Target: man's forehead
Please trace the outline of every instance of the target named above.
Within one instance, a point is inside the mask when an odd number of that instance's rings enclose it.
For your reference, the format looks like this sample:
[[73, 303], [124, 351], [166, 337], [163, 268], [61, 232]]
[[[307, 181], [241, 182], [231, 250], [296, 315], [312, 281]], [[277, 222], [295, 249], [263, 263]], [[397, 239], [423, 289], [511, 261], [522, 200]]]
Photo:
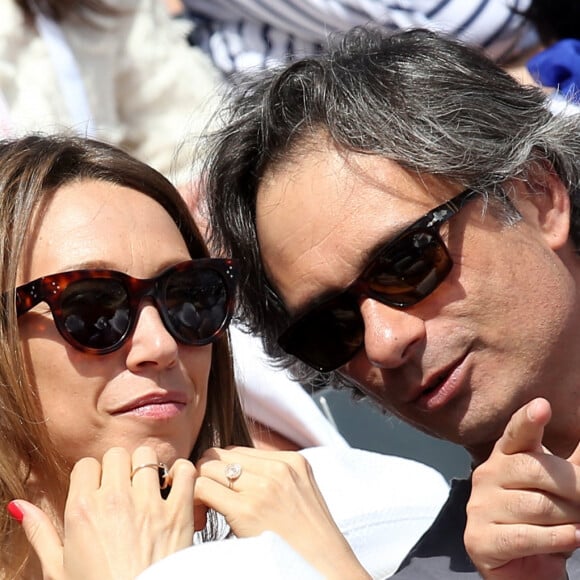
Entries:
[[[388, 194], [408, 196], [410, 190], [416, 189], [420, 192], [428, 193], [435, 187], [440, 187], [446, 180], [429, 174], [411, 170], [388, 158], [374, 153], [348, 150], [332, 141], [326, 134], [322, 133], [317, 138], [311, 137], [295, 144], [287, 156], [274, 162], [267, 166], [260, 181], [257, 193], [257, 202], [258, 208], [277, 203], [283, 200], [285, 204], [292, 203], [291, 199], [286, 198], [284, 185], [298, 180], [302, 187], [315, 193], [317, 186], [322, 182], [326, 185], [333, 182], [336, 189], [337, 197], [348, 197], [354, 187], [376, 188]], [[314, 194], [312, 199], [314, 207], [318, 202]], [[356, 203], [356, 197], [350, 201]]]
[[[448, 198], [450, 189], [440, 178], [408, 170], [390, 159], [372, 154], [359, 153], [338, 148], [328, 138], [315, 145], [305, 143], [305, 149], [300, 153], [295, 153], [285, 160], [267, 168], [259, 184], [256, 201], [256, 221], [260, 244], [267, 246], [272, 242], [279, 244], [285, 228], [278, 229], [277, 224], [284, 226], [289, 216], [295, 213], [302, 217], [297, 224], [305, 236], [315, 234], [322, 226], [332, 225], [333, 218], [343, 220], [346, 215], [363, 211], [374, 203], [382, 207], [380, 219], [395, 230], [407, 220], [407, 210], [409, 205], [423, 206], [426, 211]], [[348, 229], [348, 222], [341, 221], [341, 229]]]

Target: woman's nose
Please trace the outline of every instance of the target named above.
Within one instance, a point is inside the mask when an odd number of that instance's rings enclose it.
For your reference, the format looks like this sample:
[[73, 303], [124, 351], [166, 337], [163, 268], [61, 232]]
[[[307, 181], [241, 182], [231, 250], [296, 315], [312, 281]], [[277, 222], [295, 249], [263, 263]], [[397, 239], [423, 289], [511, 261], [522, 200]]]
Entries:
[[141, 304], [133, 334], [129, 340], [130, 346], [127, 356], [127, 367], [136, 369], [145, 366], [153, 365], [168, 369], [176, 363], [179, 350], [177, 341], [166, 328], [156, 307], [152, 302]]

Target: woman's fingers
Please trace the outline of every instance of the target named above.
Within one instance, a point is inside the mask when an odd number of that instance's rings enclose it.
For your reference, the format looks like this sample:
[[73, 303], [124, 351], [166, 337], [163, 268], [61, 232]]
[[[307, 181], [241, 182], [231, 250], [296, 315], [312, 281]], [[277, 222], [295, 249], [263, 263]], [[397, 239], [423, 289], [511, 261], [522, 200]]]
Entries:
[[[288, 451], [265, 451], [252, 448], [232, 447], [227, 449], [213, 448], [206, 451], [197, 463], [197, 467], [201, 474], [220, 482], [229, 487], [236, 488], [251, 475], [272, 479], [281, 483], [286, 482], [291, 485], [307, 484], [311, 491], [317, 492], [320, 500], [322, 500], [308, 461], [299, 453]], [[239, 466], [240, 474], [229, 478], [225, 468]]]
[[[177, 459], [166, 478], [172, 486], [166, 501], [160, 493], [160, 463], [154, 448], [142, 447], [135, 450], [132, 455], [122, 448], [111, 449], [104, 454], [101, 462], [93, 458], [82, 459], [72, 468], [64, 518], [64, 535], [62, 539], [48, 517], [38, 508], [19, 499], [9, 507], [14, 518], [21, 520], [28, 539], [40, 559], [44, 578], [52, 580], [132, 579], [154, 562], [192, 544], [194, 529], [194, 490], [196, 471], [192, 463], [184, 459]], [[205, 506], [197, 505], [200, 528], [205, 524]]]
[[[194, 465], [188, 460], [182, 459], [178, 459], [173, 465], [168, 474], [168, 484], [172, 487], [166, 500], [166, 504], [171, 507], [181, 520], [181, 527], [193, 529], [200, 531], [204, 529], [206, 524], [206, 520], [207, 508], [204, 504], [194, 503], [194, 491], [197, 475], [197, 471]], [[188, 506], [193, 509], [183, 509]]]
[[[131, 500], [133, 504], [134, 517], [153, 534], [157, 533], [159, 540], [152, 551], [157, 559], [192, 544], [194, 527], [194, 488], [196, 473], [194, 465], [186, 459], [177, 459], [170, 469], [159, 460], [155, 450], [149, 447], [140, 447], [133, 452], [130, 471], [131, 487]], [[198, 510], [202, 518], [202, 524], [206, 523], [204, 514]], [[162, 488], [166, 488], [167, 493], [161, 494]]]
[[167, 485], [168, 469], [166, 465], [158, 460], [156, 452], [151, 447], [139, 447], [133, 452], [130, 470], [130, 479], [132, 488], [137, 491], [146, 496], [148, 500], [156, 494], [160, 494], [161, 487]]
[[225, 449], [214, 448], [206, 451], [196, 465], [199, 474], [195, 489], [196, 500], [202, 502], [224, 515], [234, 533], [240, 537], [255, 536], [266, 530], [276, 532], [307, 560], [325, 574], [336, 575], [337, 570], [344, 571], [346, 577], [368, 577], [358, 562], [346, 540], [336, 525], [317, 486], [308, 462], [302, 455], [292, 452], [273, 452], [238, 447]]
[[[306, 510], [306, 503], [330, 522], [332, 519], [312, 474], [309, 464], [302, 455], [292, 452], [263, 452], [253, 449], [246, 453], [231, 449], [219, 449], [215, 448], [207, 451], [197, 463], [197, 468], [200, 476], [219, 484], [224, 490], [232, 492], [215, 495], [217, 488], [213, 487], [214, 492], [209, 499], [214, 502], [218, 499], [223, 503], [219, 506], [211, 505], [216, 509], [231, 519], [230, 526], [240, 525], [240, 529], [233, 529], [238, 534], [253, 535], [262, 531], [265, 513], [274, 512], [278, 515], [281, 498], [284, 498], [285, 505], [290, 508], [293, 501], [296, 509]], [[253, 506], [249, 511], [262, 517], [236, 517], [249, 505]], [[244, 504], [240, 504], [239, 494], [244, 495]], [[255, 527], [250, 526], [250, 519]], [[201, 496], [196, 492], [197, 498]]]
[[63, 566], [63, 545], [60, 537], [55, 527], [48, 517], [42, 510], [30, 503], [23, 500], [19, 500], [9, 503], [9, 511], [20, 521], [28, 540], [41, 563], [44, 579], [59, 580], [65, 578]]

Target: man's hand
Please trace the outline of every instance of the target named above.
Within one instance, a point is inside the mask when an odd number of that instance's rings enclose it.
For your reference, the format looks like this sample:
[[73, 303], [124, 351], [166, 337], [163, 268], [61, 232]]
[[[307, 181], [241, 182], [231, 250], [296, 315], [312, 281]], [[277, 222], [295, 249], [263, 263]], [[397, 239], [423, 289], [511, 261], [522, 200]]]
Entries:
[[551, 419], [551, 405], [544, 399], [535, 399], [514, 414], [487, 460], [473, 472], [473, 490], [467, 509], [468, 520], [465, 535], [465, 544], [468, 552], [484, 578], [491, 580], [554, 580], [566, 578], [565, 563], [570, 553], [580, 545], [580, 452], [578, 447], [567, 460], [553, 455], [542, 444], [544, 429]]

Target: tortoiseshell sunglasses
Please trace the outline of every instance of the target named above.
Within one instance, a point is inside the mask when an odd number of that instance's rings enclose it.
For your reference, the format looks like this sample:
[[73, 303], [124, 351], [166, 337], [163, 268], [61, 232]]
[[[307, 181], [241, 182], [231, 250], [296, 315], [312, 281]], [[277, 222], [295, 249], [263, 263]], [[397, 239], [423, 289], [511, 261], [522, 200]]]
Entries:
[[70, 271], [41, 277], [16, 288], [17, 315], [21, 316], [43, 301], [49, 305], [56, 327], [65, 340], [79, 350], [91, 354], [103, 355], [119, 349], [133, 332], [137, 319], [139, 305], [146, 296], [152, 299], [168, 332], [179, 342], [187, 345], [200, 346], [213, 342], [227, 327], [233, 314], [237, 274], [236, 263], [230, 259], [213, 259], [208, 258], [181, 262], [152, 279], [138, 279], [114, 270], [95, 269]]

